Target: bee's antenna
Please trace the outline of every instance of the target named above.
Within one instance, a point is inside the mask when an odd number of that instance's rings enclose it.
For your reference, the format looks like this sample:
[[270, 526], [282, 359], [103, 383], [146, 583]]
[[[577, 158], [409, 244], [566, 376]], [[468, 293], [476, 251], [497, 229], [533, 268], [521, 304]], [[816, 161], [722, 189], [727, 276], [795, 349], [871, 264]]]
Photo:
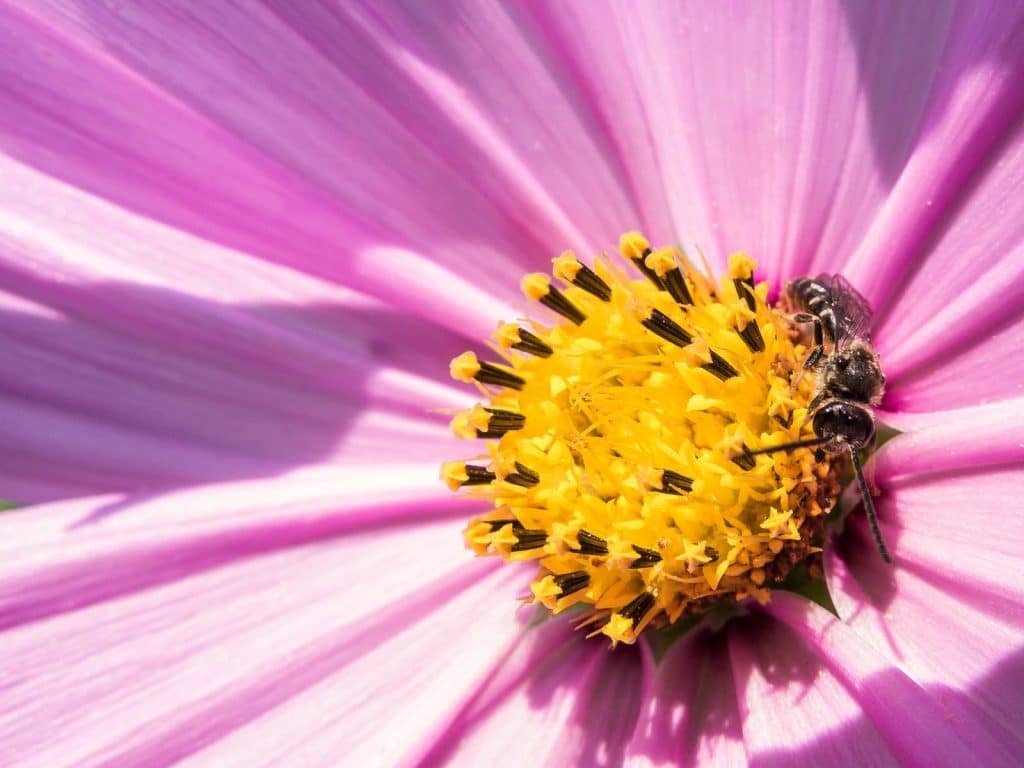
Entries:
[[830, 438], [817, 437], [807, 439], [750, 451], [745, 451], [743, 455], [750, 456], [754, 456], [779, 452], [785, 452], [801, 448], [819, 446], [829, 442]]
[[856, 448], [850, 444], [849, 450], [857, 481], [876, 546], [883, 560], [891, 565], [892, 559], [882, 537], [873, 500], [863, 474], [862, 466]]

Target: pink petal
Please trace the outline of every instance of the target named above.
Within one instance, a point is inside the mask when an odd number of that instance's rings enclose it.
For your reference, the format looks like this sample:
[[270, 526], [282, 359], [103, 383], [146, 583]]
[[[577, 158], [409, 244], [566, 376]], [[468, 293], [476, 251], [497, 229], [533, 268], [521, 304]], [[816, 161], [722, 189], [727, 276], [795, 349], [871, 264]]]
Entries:
[[[977, 606], [990, 605], [993, 612], [1008, 620], [1022, 615], [1015, 605], [1024, 599], [1024, 572], [1019, 563], [1019, 548], [1024, 542], [1024, 520], [1006, 511], [1017, 508], [1024, 455], [1024, 405], [1018, 399], [996, 404], [929, 414], [902, 414], [893, 420], [904, 432], [885, 445], [877, 456], [877, 478], [884, 489], [879, 508], [885, 534], [903, 566], [925, 570], [932, 583], [953, 587]], [[865, 524], [858, 517], [855, 524], [863, 537]]]
[[[22, 502], [101, 492], [149, 490], [249, 476], [264, 476], [331, 457], [372, 461], [431, 457], [460, 450], [450, 441], [441, 409], [467, 404], [472, 399], [447, 381], [446, 362], [467, 343], [440, 329], [411, 321], [402, 311], [329, 283], [231, 251], [131, 215], [0, 159], [0, 212], [0, 262], [6, 257], [0, 301], [0, 327], [6, 339], [6, 363], [0, 370], [0, 442], [10, 456], [0, 471], [6, 496]], [[54, 206], [64, 206], [59, 223], [51, 222]]]
[[[290, 479], [215, 487], [132, 503], [110, 516], [105, 498], [17, 512], [5, 520], [7, 549], [1, 579], [5, 618], [16, 625], [4, 632], [5, 664], [0, 729], [4, 757], [24, 765], [143, 764], [222, 749], [249, 764], [278, 764], [309, 749], [330, 764], [361, 749], [397, 757], [418, 746], [457, 711], [518, 635], [512, 607], [519, 571], [471, 562], [461, 543], [462, 512], [426, 504], [413, 483], [394, 494], [369, 472], [362, 480], [326, 469]], [[378, 724], [410, 707], [403, 740]], [[67, 529], [68, 522], [109, 514], [94, 525]], [[60, 739], [54, 739], [53, 723], [61, 723]]]
[[[827, 6], [690, 10], [595, 21], [590, 11], [467, 9], [452, 19], [408, 9], [266, 10], [104, 8], [4, 10], [0, 140], [17, 162], [5, 161], [0, 233], [10, 327], [21, 348], [3, 383], [10, 443], [21, 450], [11, 478], [37, 494], [169, 485], [272, 472], [344, 455], [341, 443], [382, 463], [397, 442], [416, 459], [441, 443], [435, 420], [382, 415], [442, 389], [403, 365], [377, 388], [364, 379], [376, 356], [336, 357], [330, 322], [265, 316], [252, 308], [287, 271], [262, 266], [262, 289], [235, 293], [222, 277], [205, 295], [201, 286], [227, 257], [233, 277], [262, 259], [316, 274], [467, 334], [490, 325], [520, 270], [567, 245], [591, 249], [638, 219], [659, 238], [680, 232], [707, 244], [714, 260], [737, 247], [779, 256], [782, 271], [795, 274], [844, 262], [865, 236], [849, 274], [882, 310], [913, 256], [959, 200], [959, 191], [1021, 110], [1012, 6], [910, 7], [884, 20]], [[406, 574], [392, 588], [403, 594], [383, 607], [349, 585], [351, 571], [330, 568], [327, 549], [337, 547], [346, 563], [385, 573], [406, 540], [326, 515], [294, 527], [290, 517], [205, 522], [202, 492], [136, 506], [116, 497], [81, 506], [32, 511], [42, 528], [20, 516], [5, 593], [15, 642], [14, 723], [3, 742], [48, 764], [42, 724], [68, 724], [66, 762], [180, 756], [216, 762], [245, 744], [253, 760], [356, 758], [413, 759], [458, 712], [481, 717], [469, 702], [512, 638], [483, 570], [449, 578], [439, 559], [399, 558], [400, 567], [435, 577], [421, 605]], [[1019, 731], [1020, 696], [1000, 688], [997, 648], [1012, 648], [1020, 617], [1012, 578], [1017, 531], [992, 544], [993, 520], [961, 520], [979, 502], [967, 485], [921, 502], [899, 498], [901, 564], [889, 618], [901, 633], [896, 661], [916, 682], [947, 694], [974, 685], [948, 709], [969, 724], [993, 717], [996, 739]], [[827, 673], [799, 698], [799, 659], [813, 658], [812, 640], [773, 624], [757, 635], [729, 633], [744, 735], [756, 760], [788, 760], [777, 739], [842, 761], [888, 759], [878, 725], [864, 721], [849, 690]], [[950, 307], [921, 303], [931, 320], [893, 345], [897, 375], [928, 363], [938, 338], [965, 343], [1005, 321], [994, 267]], [[925, 426], [892, 448], [895, 473], [1017, 456], [994, 413], [956, 413], [957, 424], [1003, 441], [995, 452], [970, 439], [959, 454], [943, 454], [944, 425]], [[611, 709], [591, 709], [553, 674], [556, 722], [602, 732]], [[144, 256], [110, 257], [90, 227], [128, 255], [135, 244], [121, 233], [147, 217], [188, 234], [138, 237], [160, 245]], [[613, 668], [592, 660], [584, 684], [636, 697], [636, 659]], [[947, 593], [972, 626], [957, 633], [958, 646], [933, 639], [926, 623]], [[489, 694], [511, 724], [534, 724], [528, 688], [512, 682]], [[423, 700], [435, 668], [416, 664], [423, 639], [440, 656], [449, 684], [442, 706]], [[295, 578], [308, 581], [295, 618], [282, 621], [273, 588]], [[843, 599], [885, 596], [884, 572], [865, 564]], [[500, 716], [463, 745], [469, 755], [508, 741], [510, 730]], [[102, 291], [125, 265], [132, 293], [189, 285], [187, 299]], [[684, 754], [728, 755], [735, 746], [735, 720], [720, 741], [687, 741]], [[996, 485], [991, 512], [1013, 508], [1017, 474], [982, 476]], [[1012, 270], [1014, 232], [1001, 229], [985, 247]], [[408, 742], [380, 742], [384, 715], [414, 724]], [[373, 409], [357, 428], [331, 407], [354, 396]], [[963, 647], [974, 660], [952, 676], [927, 677]], [[880, 655], [892, 649], [861, 620], [853, 628]], [[917, 278], [920, 285], [957, 250], [945, 245]], [[58, 186], [47, 173], [113, 202], [123, 211]], [[441, 523], [417, 522], [436, 544], [452, 535]], [[172, 524], [183, 505], [198, 510], [194, 526]], [[331, 287], [309, 281], [295, 307]], [[353, 690], [381, 708], [345, 708]], [[614, 760], [626, 731], [614, 731], [604, 750]], [[1012, 186], [993, 170], [986, 195]], [[255, 483], [239, 496], [251, 505], [266, 488]], [[65, 542], [54, 534], [72, 522], [86, 522]], [[298, 638], [284, 632], [298, 624], [320, 634]], [[536, 760], [552, 755], [550, 743], [536, 742]], [[865, 671], [854, 664], [839, 674], [847, 682]], [[592, 756], [581, 737], [571, 742], [582, 758]], [[30, 472], [53, 461], [52, 480]], [[973, 231], [985, 207], [964, 214]], [[903, 458], [916, 439], [923, 458]], [[896, 511], [881, 508], [890, 535]], [[81, 664], [53, 666], [53, 653]], [[820, 733], [825, 716], [842, 727]], [[407, 504], [423, 501], [413, 482]], [[899, 695], [917, 696], [900, 677]]]
[[[730, 250], [748, 249], [776, 276], [837, 270], [859, 252], [850, 276], [873, 299], [884, 296], [878, 279], [905, 261], [942, 215], [947, 200], [930, 192], [940, 181], [953, 191], [1020, 110], [1024, 92], [1014, 69], [1022, 54], [1011, 34], [1021, 9], [1005, 4], [958, 7], [921, 1], [881, 14], [867, 4], [663, 4], [638, 15], [630, 5], [610, 6], [605, 13], [572, 5], [540, 6], [532, 12], [596, 103], [629, 171], [631, 188], [644, 190], [643, 217], [659, 226], [667, 213], [657, 197], [664, 193], [675, 236], [702, 246], [719, 265]], [[924, 191], [937, 202], [928, 216], [906, 208], [925, 204]], [[947, 151], [966, 142], [963, 152]]]
[[[904, 765], [1012, 765], [1013, 754], [1001, 752], [976, 729], [966, 728], [941, 707], [927, 692], [915, 684], [835, 617], [820, 607], [794, 595], [780, 593], [775, 595], [767, 610], [800, 635], [826, 664], [830, 672], [854, 695], [865, 714], [884, 737], [888, 746]], [[926, 740], [920, 734], [929, 734]]]
[[[1022, 377], [1012, 375], [1015, 369], [1024, 301], [1024, 200], [1019, 192], [1024, 186], [1024, 123], [1019, 121], [1002, 143], [974, 171], [974, 176], [962, 190], [943, 227], [921, 255], [908, 265], [900, 280], [898, 299], [885, 315], [877, 337], [892, 384], [889, 400], [919, 411], [935, 407], [942, 401], [934, 397], [914, 397], [903, 391], [906, 377], [932, 379], [935, 374], [928, 368], [948, 360], [955, 363], [962, 392], [943, 392], [957, 404], [970, 404], [968, 397], [989, 398], [1007, 391], [1009, 382], [1020, 384]], [[1003, 376], [988, 376], [977, 361], [964, 362], [964, 357], [977, 353], [975, 347], [987, 345], [995, 332], [1005, 332], [1007, 324], [1014, 327], [1013, 335], [1003, 338]]]
[[[588, 110], [588, 105], [567, 89], [561, 62], [533, 38], [534, 33], [514, 8], [468, 4], [453, 11], [452, 17], [426, 12], [416, 4], [355, 3], [339, 12], [302, 9], [288, 2], [270, 2], [276, 12], [296, 32], [389, 111], [390, 116], [415, 134], [425, 150], [441, 159], [462, 178], [468, 180], [513, 221], [549, 247], [563, 246], [592, 250], [613, 241], [619, 233], [609, 219], [632, 220], [633, 216], [622, 190], [614, 157], [609, 157], [602, 130]], [[348, 39], [359, 42], [358, 55], [338, 43]], [[390, 154], [394, 150], [375, 141], [372, 148]]]
[[1019, 680], [1020, 631], [1024, 625], [1024, 576], [1019, 555], [1024, 529], [1012, 510], [1017, 509], [1022, 476], [1019, 468], [967, 472], [950, 476], [936, 475], [925, 481], [906, 482], [886, 491], [879, 506], [884, 532], [897, 564], [889, 567], [879, 559], [859, 517], [853, 521], [854, 536], [846, 537], [828, 563], [829, 588], [841, 616], [867, 642], [920, 685], [933, 692], [958, 719], [987, 733], [992, 741], [1019, 753], [1024, 700], [1015, 681]]
[[885, 483], [895, 477], [946, 473], [1024, 461], [1024, 442], [1020, 439], [1024, 431], [1024, 396], [991, 404], [925, 413], [880, 413], [881, 420], [902, 432], [883, 446], [876, 456], [876, 470], [880, 481]]
[[[894, 410], [927, 412], [1019, 397], [1024, 393], [1024, 357], [1018, 353], [1024, 343], [1024, 318], [1018, 317], [970, 342], [963, 349], [932, 358], [929, 362], [901, 375], [885, 398], [886, 407]], [[889, 357], [882, 357], [883, 368], [889, 369]], [[936, 350], [941, 342], [936, 340]]]
[[[872, 301], [876, 311], [884, 312], [907, 278], [921, 262], [917, 252], [928, 245], [928, 240], [958, 213], [963, 189], [972, 182], [980, 166], [997, 160], [1001, 142], [1017, 126], [1024, 104], [1024, 49], [1019, 42], [1019, 29], [1024, 20], [1024, 6], [992, 0], [988, 2], [938, 5], [922, 1], [915, 10], [922, 15], [901, 32], [897, 59], [926, 76], [919, 82], [925, 90], [904, 91], [906, 85], [885, 61], [877, 61], [873, 79], [888, 81], [887, 91], [896, 101], [879, 116], [882, 126], [906, 117], [906, 109], [897, 104], [909, 96], [916, 106], [918, 95], [927, 92], [908, 154], [892, 167], [898, 173], [869, 231], [860, 235], [857, 250], [844, 271]], [[889, 32], [891, 15], [864, 4], [861, 12]], [[983, 263], [1004, 256], [1006, 251], [997, 247]], [[928, 53], [920, 58], [922, 41]], [[1007, 233], [1001, 223], [992, 228]]]
[[725, 635], [697, 631], [675, 644], [658, 664], [654, 674], [655, 688], [646, 698], [633, 738], [629, 745], [626, 764], [632, 768], [662, 767], [666, 768], [683, 765], [741, 765], [747, 762]]
[[[436, 379], [446, 360], [437, 357], [460, 348], [468, 339], [410, 321], [405, 307], [392, 307], [359, 293], [203, 240], [132, 214], [0, 157], [0, 254], [6, 291], [14, 309], [50, 315], [64, 314], [105, 325], [128, 336], [149, 334], [150, 344], [188, 352], [198, 359], [219, 361], [226, 352], [248, 362], [339, 386], [341, 375], [332, 380], [323, 367], [354, 369], [378, 366], [383, 399], [403, 404], [423, 397], [432, 382], [416, 378]], [[234, 320], [234, 328], [211, 327], [218, 321]], [[249, 308], [251, 316], [232, 317], [231, 311]], [[396, 369], [405, 369], [419, 376], [402, 378]]]
[[[384, 20], [378, 8], [295, 9], [292, 5], [232, 9], [201, 4], [178, 10], [147, 7], [65, 9], [43, 4], [9, 19], [11, 80], [41, 95], [37, 100], [17, 99], [11, 119], [19, 128], [7, 150], [28, 163], [150, 216], [267, 259], [290, 264], [479, 335], [482, 320], [514, 293], [523, 264], [539, 265], [568, 245], [588, 251], [605, 243], [632, 218], [602, 147], [589, 141], [590, 123], [559, 93], [560, 80], [547, 71], [546, 59], [503, 9], [473, 9], [441, 39], [430, 32], [431, 16], [396, 9]], [[460, 294], [458, 305], [425, 286], [440, 282]], [[47, 97], [62, 104], [61, 124], [40, 107]], [[146, 142], [132, 142], [139, 114], [147, 115]], [[24, 40], [45, 41], [52, 55], [41, 60]], [[224, 182], [210, 179], [207, 168], [225, 166]], [[151, 183], [151, 167], [169, 175], [159, 187]], [[519, 86], [526, 77], [531, 84], [528, 99]], [[83, 82], [102, 83], [102, 89], [80, 87]], [[596, 227], [609, 234], [591, 242]], [[205, 210], [195, 203], [207, 200], [216, 205]], [[500, 61], [480, 67], [495, 52]]]
[[[993, 467], [951, 475], [932, 475], [925, 478], [908, 478], [888, 485], [878, 507], [884, 532], [899, 565], [938, 588], [949, 589], [974, 608], [988, 611], [999, 619], [1015, 626], [1024, 625], [1024, 572], [1018, 553], [1024, 539], [1024, 521], [1006, 511], [1016, 508], [1023, 473], [1019, 467], [1005, 468]], [[845, 542], [844, 552], [852, 553], [864, 546], [864, 553], [857, 552], [856, 560], [874, 566], [872, 546], [859, 517], [854, 523], [858, 534], [856, 541]], [[869, 573], [883, 579], [884, 572], [875, 575], [873, 567]]]
[[521, 645], [455, 721], [421, 765], [563, 766], [567, 765], [620, 766], [624, 750], [636, 722], [650, 669], [642, 661], [643, 647], [618, 649], [612, 654], [603, 640], [585, 639], [564, 616], [550, 621], [531, 633], [530, 643]]
[[[191, 758], [195, 765], [221, 765], [243, 757], [246, 764], [259, 766], [364, 764], [411, 765], [433, 744], [448, 722], [504, 663], [524, 628], [514, 617], [515, 590], [524, 588], [521, 577], [513, 587], [508, 569], [484, 570], [482, 564], [458, 571], [458, 592], [441, 583], [423, 583], [420, 593], [400, 602], [373, 624], [350, 623], [303, 662], [309, 663], [302, 675], [306, 684], [284, 702], [259, 707], [243, 724], [232, 718], [232, 704], [245, 706], [252, 692], [240, 686], [227, 702], [216, 702], [179, 725], [171, 741], [192, 753], [195, 743], [194, 726], [212, 715], [226, 720], [223, 738], [207, 738]], [[282, 681], [290, 680], [294, 673], [286, 667], [264, 689], [273, 697]], [[137, 754], [166, 755], [166, 737], [162, 736]]]
[[883, 765], [894, 763], [894, 757], [883, 735], [863, 712], [855, 695], [829, 671], [824, 662], [798, 633], [766, 617], [750, 617], [727, 634], [744, 739], [750, 763], [759, 766], [786, 766], [811, 762], [842, 766]]
[[[7, 582], [0, 592], [2, 625], [11, 625], [175, 580], [242, 556], [318, 540], [389, 521], [424, 520], [439, 516], [464, 521], [474, 504], [457, 500], [437, 481], [435, 465], [393, 465], [381, 467], [308, 467], [279, 478], [220, 484], [143, 500], [136, 497], [106, 496], [32, 508], [3, 516], [5, 535], [0, 544]], [[461, 548], [461, 535], [454, 533], [454, 540]]]
[[[523, 11], [467, 6], [448, 19], [418, 12], [418, 6], [296, 10], [291, 4], [236, 12], [200, 5], [176, 14], [153, 8], [85, 7], [71, 14], [44, 5], [10, 19], [13, 70], [38, 89], [56, 84], [71, 126], [89, 126], [90, 136], [76, 135], [21, 99], [10, 150], [26, 161], [191, 231], [361, 288], [455, 327], [473, 327], [486, 313], [486, 297], [506, 295], [517, 270], [567, 246], [590, 250], [607, 244], [620, 229], [642, 224], [659, 240], [681, 236], [704, 245], [714, 260], [739, 247], [781, 262], [787, 275], [843, 264], [871, 229], [858, 264], [873, 299], [877, 282], [871, 254], [896, 235], [901, 243], [894, 269], [930, 229], [948, 201], [942, 195], [931, 216], [903, 215], [940, 181], [951, 189], [997, 140], [1019, 104], [1011, 39], [1015, 7], [947, 9], [924, 3], [880, 17], [872, 9], [830, 5], [720, 9], [699, 5], [579, 14], [567, 5]], [[307, 201], [305, 210], [271, 210], [272, 236], [245, 225], [263, 201], [192, 176], [223, 143], [230, 150], [224, 161], [263, 183], [276, 198]], [[183, 208], [179, 197], [136, 182], [139, 153], [198, 196], [214, 196], [233, 224]], [[128, 154], [123, 144], [136, 114], [160, 114], [167, 133]], [[452, 307], [421, 287], [427, 273], [454, 281], [470, 309], [453, 325]], [[25, 50], [23, 40], [41, 37], [57, 52], [41, 62]], [[934, 150], [951, 136], [968, 146], [959, 156]], [[78, 77], [109, 88], [92, 104]], [[188, 146], [188, 155], [171, 159], [152, 146]], [[57, 140], [71, 162], [54, 165], [51, 147]], [[383, 258], [400, 260], [401, 270], [380, 269]], [[884, 205], [895, 185], [899, 199]]]

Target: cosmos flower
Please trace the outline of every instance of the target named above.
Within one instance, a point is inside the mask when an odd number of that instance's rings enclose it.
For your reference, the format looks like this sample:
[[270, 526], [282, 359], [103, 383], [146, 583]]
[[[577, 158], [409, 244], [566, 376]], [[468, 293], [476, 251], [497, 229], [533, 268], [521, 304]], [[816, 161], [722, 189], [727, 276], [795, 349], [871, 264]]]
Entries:
[[[24, 765], [527, 765], [1012, 764], [1022, 748], [1022, 463], [1024, 459], [1024, 9], [1018, 3], [612, 4], [487, 4], [101, 3], [44, 1], [0, 4], [0, 270], [2, 497], [23, 508], [2, 515], [0, 763]], [[874, 336], [889, 382], [879, 418], [901, 432], [877, 454], [878, 513], [896, 564], [883, 564], [857, 514], [826, 552], [825, 573], [835, 612], [787, 592], [723, 627], [617, 649], [514, 607], [532, 572], [470, 556], [461, 531], [481, 505], [454, 498], [436, 479], [439, 462], [464, 454], [440, 409], [471, 406], [473, 398], [446, 378], [449, 359], [532, 308], [517, 296], [518, 280], [567, 248], [589, 260], [636, 227], [656, 242], [699, 246], [720, 275], [731, 251], [750, 252], [775, 291], [796, 275], [842, 272], [875, 307]]]

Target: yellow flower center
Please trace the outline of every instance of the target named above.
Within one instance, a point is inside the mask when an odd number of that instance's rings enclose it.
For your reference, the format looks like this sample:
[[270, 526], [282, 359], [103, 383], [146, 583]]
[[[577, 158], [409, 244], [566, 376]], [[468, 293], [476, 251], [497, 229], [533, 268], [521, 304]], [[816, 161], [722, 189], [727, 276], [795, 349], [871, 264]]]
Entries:
[[648, 626], [660, 627], [703, 612], [719, 602], [769, 598], [769, 588], [786, 577], [795, 564], [820, 553], [824, 519], [838, 489], [829, 459], [806, 448], [755, 457], [746, 452], [807, 437], [807, 406], [813, 394], [813, 377], [798, 375], [806, 351], [783, 314], [766, 303], [767, 285], [753, 282], [754, 261], [740, 253], [730, 258], [729, 275], [716, 285], [673, 248], [652, 250], [640, 234], [623, 235], [619, 250], [647, 279], [631, 279], [620, 265], [605, 257], [589, 268], [568, 252], [554, 260], [553, 275], [567, 286], [558, 289], [546, 274], [527, 275], [521, 284], [525, 294], [561, 316], [556, 324], [501, 325], [492, 346], [502, 362], [482, 362], [470, 351], [451, 361], [452, 377], [476, 383], [486, 402], [454, 417], [451, 427], [458, 436], [484, 440], [486, 448], [475, 459], [445, 463], [441, 476], [450, 486], [489, 501], [494, 507], [467, 526], [465, 540], [478, 555], [498, 555], [509, 561], [536, 560], [539, 567], [528, 599], [557, 613], [581, 603], [588, 611], [582, 623], [618, 642], [632, 642]]

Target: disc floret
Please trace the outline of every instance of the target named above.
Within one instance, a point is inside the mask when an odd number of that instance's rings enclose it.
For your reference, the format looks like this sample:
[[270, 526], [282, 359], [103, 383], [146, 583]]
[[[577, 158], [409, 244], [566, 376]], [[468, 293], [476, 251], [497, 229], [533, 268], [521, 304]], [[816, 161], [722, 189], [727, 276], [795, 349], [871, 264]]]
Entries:
[[476, 384], [485, 402], [455, 416], [451, 428], [460, 436], [485, 441], [477, 458], [445, 463], [441, 475], [450, 487], [488, 501], [492, 509], [469, 523], [464, 537], [476, 554], [538, 562], [528, 599], [557, 613], [581, 604], [588, 610], [583, 623], [619, 642], [633, 642], [646, 627], [667, 625], [724, 601], [769, 598], [769, 590], [799, 562], [820, 553], [824, 513], [831, 507], [837, 488], [831, 466], [810, 449], [753, 457], [748, 451], [801, 438], [813, 385], [794, 374], [804, 354], [783, 314], [766, 304], [767, 285], [753, 282], [754, 262], [741, 253], [730, 258], [729, 274], [716, 285], [675, 248], [652, 249], [638, 232], [622, 236], [619, 251], [645, 278], [631, 279], [623, 267], [605, 256], [589, 267], [569, 252], [554, 259], [553, 276], [530, 274], [522, 282], [523, 292], [559, 316], [554, 323], [501, 324], [494, 337], [494, 362], [466, 353], [452, 361], [452, 377]]

